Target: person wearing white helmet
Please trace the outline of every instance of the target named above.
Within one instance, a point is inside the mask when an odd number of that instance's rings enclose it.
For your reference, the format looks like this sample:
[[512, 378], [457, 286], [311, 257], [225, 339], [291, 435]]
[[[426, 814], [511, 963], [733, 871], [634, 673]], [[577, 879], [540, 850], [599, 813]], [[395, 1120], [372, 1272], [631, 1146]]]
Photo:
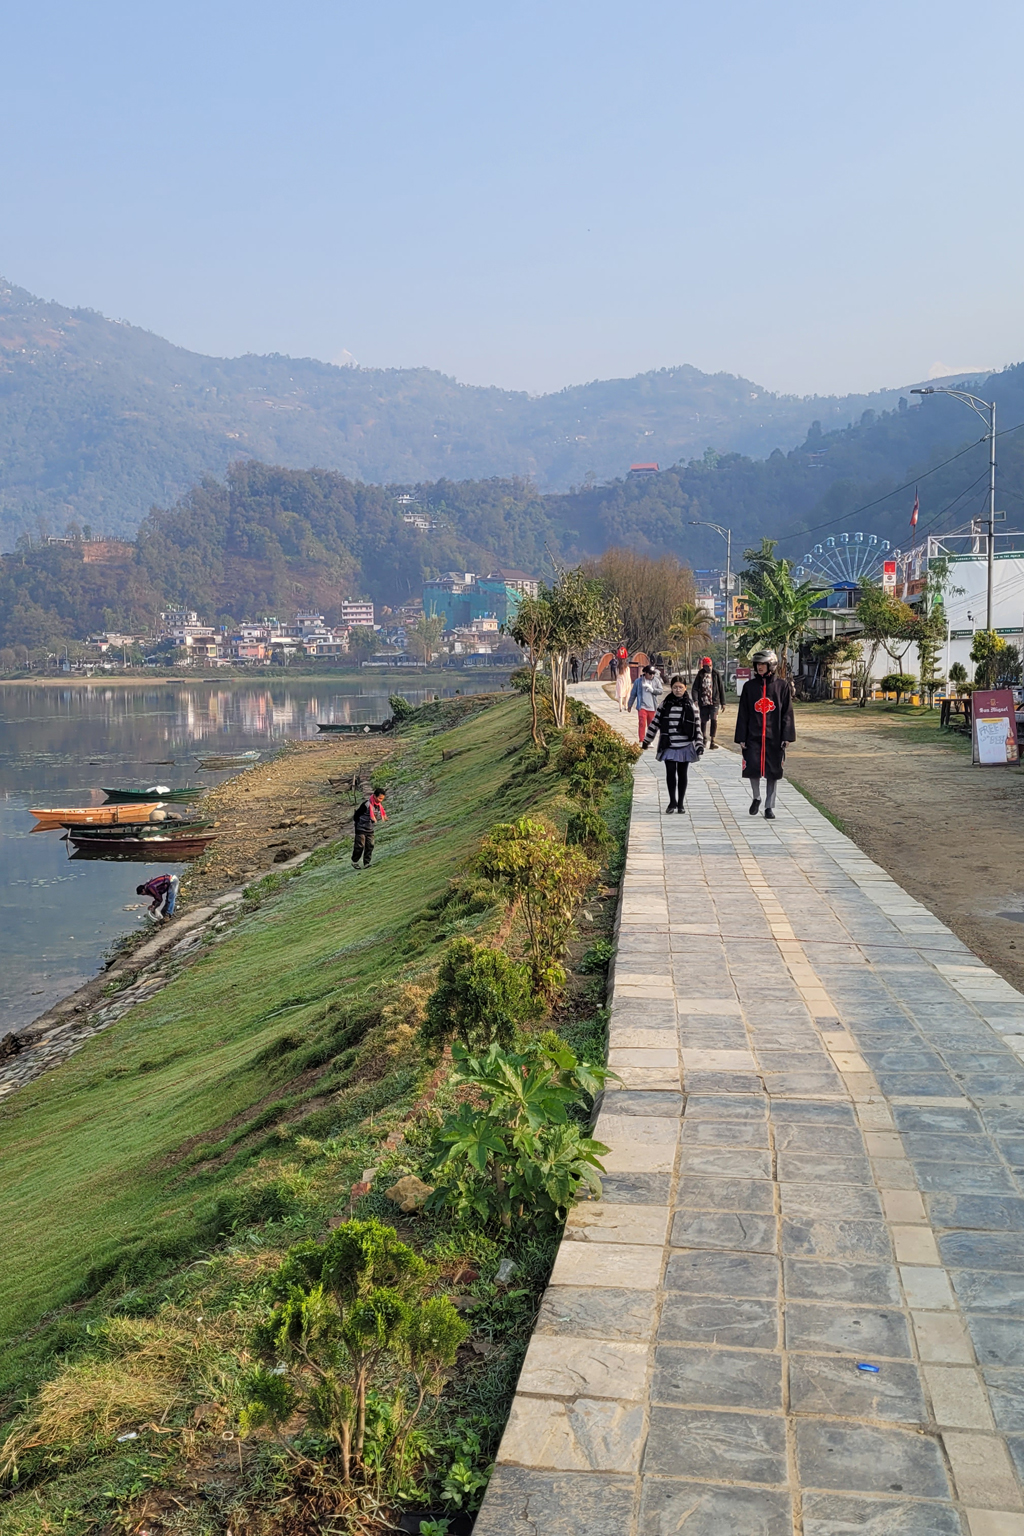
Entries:
[[777, 676], [778, 657], [772, 649], [756, 651], [751, 658], [754, 673], [744, 686], [739, 701], [734, 739], [740, 746], [743, 760], [742, 775], [749, 783], [751, 794], [750, 815], [756, 815], [761, 806], [761, 779], [765, 781], [765, 819], [775, 819], [775, 804], [778, 780], [783, 776], [786, 745], [796, 738], [792, 687], [788, 680]]

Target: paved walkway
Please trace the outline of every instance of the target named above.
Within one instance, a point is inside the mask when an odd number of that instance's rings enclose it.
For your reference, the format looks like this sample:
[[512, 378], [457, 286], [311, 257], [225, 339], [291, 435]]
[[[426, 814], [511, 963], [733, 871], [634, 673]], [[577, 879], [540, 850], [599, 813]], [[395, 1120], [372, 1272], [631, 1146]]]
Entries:
[[[1024, 1063], [1024, 1000], [785, 783], [774, 823], [751, 817], [736, 755], [722, 749], [691, 770], [688, 816], [665, 818], [663, 771], [650, 754], [638, 765], [612, 997], [609, 1061], [623, 1081], [606, 1095], [596, 1133], [611, 1149], [602, 1202], [580, 1205], [569, 1218], [476, 1536], [984, 1536], [1024, 1536]], [[623, 718], [596, 684], [572, 690], [614, 726]]]

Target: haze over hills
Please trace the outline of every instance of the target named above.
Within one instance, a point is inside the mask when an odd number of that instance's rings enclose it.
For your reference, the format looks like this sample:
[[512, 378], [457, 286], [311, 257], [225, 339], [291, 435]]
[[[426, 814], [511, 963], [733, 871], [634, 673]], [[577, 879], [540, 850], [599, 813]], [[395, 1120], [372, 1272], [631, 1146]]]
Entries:
[[828, 398], [779, 395], [731, 374], [706, 374], [688, 366], [572, 387], [547, 396], [463, 385], [428, 368], [379, 370], [277, 356], [216, 359], [187, 351], [143, 330], [88, 310], [67, 308], [0, 281], [0, 548], [11, 548], [20, 532], [61, 531], [71, 519], [108, 534], [132, 534], [153, 505], [168, 505], [206, 475], [222, 476], [231, 462], [250, 457], [299, 469], [315, 465], [375, 484], [510, 476], [531, 477], [542, 492], [623, 475], [633, 460], [655, 460], [664, 467], [713, 450], [760, 457], [801, 444], [815, 419], [825, 431], [896, 406], [900, 390]]

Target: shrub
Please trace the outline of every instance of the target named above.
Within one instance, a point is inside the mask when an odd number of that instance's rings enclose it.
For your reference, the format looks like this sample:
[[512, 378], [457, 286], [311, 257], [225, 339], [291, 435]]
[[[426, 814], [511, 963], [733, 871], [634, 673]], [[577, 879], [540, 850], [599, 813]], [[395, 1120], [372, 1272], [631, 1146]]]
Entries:
[[611, 940], [602, 938], [595, 941], [581, 959], [578, 969], [582, 974], [592, 974], [607, 968], [614, 953], [614, 945]]
[[510, 902], [521, 906], [527, 929], [533, 988], [543, 997], [551, 999], [564, 984], [565, 974], [562, 963], [575, 915], [598, 872], [598, 865], [578, 847], [563, 844], [554, 829], [542, 822], [525, 818], [516, 822], [494, 826], [478, 857], [479, 871], [494, 882]]
[[592, 806], [584, 805], [573, 810], [567, 820], [565, 840], [568, 845], [581, 847], [591, 855], [598, 856], [607, 848], [611, 841], [611, 835], [602, 814]]
[[541, 1012], [532, 988], [530, 968], [503, 953], [462, 936], [452, 940], [441, 963], [437, 984], [426, 1005], [425, 1039], [433, 1043], [444, 1043], [454, 1035], [468, 1048], [484, 1048], [493, 1041], [506, 1048], [513, 1044], [518, 1029]]
[[911, 674], [891, 673], [882, 678], [880, 685], [884, 692], [896, 692], [898, 705], [904, 694], [910, 694], [917, 686], [917, 678]]
[[639, 743], [629, 742], [591, 713], [584, 724], [570, 726], [563, 734], [556, 761], [557, 770], [565, 777], [569, 794], [582, 804], [598, 807], [612, 783], [628, 781], [630, 768], [640, 755]]
[[399, 694], [390, 694], [388, 702], [392, 717], [396, 724], [400, 724], [415, 713], [415, 706]]
[[455, 1062], [454, 1083], [471, 1089], [474, 1102], [464, 1102], [445, 1121], [434, 1137], [429, 1171], [439, 1180], [429, 1204], [450, 1206], [459, 1218], [475, 1216], [511, 1227], [513, 1219], [550, 1227], [563, 1217], [583, 1182], [599, 1197], [599, 1156], [609, 1149], [584, 1134], [578, 1122], [569, 1119], [566, 1107], [600, 1091], [609, 1073], [603, 1068], [585, 1065], [555, 1037], [549, 1037], [514, 1055], [493, 1044], [483, 1056], [475, 1057], [456, 1044], [451, 1051]]
[[[343, 1481], [363, 1465], [367, 1444], [367, 1409], [378, 1387], [391, 1386], [397, 1369], [410, 1379], [411, 1387], [389, 1392], [389, 1411], [386, 1417], [387, 1453], [401, 1475], [408, 1439], [427, 1395], [439, 1392], [459, 1347], [470, 1331], [446, 1297], [424, 1298], [426, 1263], [385, 1224], [373, 1219], [343, 1223], [322, 1243], [311, 1241], [294, 1245], [268, 1285], [269, 1310], [255, 1331], [254, 1346], [264, 1361], [277, 1361], [273, 1369], [261, 1362], [243, 1381], [244, 1406], [239, 1420], [244, 1433], [265, 1425], [279, 1434], [297, 1412], [333, 1442], [340, 1456]], [[380, 1465], [382, 1448], [378, 1443], [374, 1460]]]

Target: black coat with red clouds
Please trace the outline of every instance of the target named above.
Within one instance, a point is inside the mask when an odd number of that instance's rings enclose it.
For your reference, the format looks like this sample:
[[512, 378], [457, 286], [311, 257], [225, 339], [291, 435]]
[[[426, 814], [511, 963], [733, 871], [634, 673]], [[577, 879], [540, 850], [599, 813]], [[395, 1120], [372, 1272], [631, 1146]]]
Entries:
[[743, 758], [742, 776], [749, 778], [781, 778], [784, 772], [785, 746], [796, 738], [792, 686], [788, 681], [772, 674], [762, 677], [755, 674], [745, 683], [740, 697], [734, 739], [741, 747]]

